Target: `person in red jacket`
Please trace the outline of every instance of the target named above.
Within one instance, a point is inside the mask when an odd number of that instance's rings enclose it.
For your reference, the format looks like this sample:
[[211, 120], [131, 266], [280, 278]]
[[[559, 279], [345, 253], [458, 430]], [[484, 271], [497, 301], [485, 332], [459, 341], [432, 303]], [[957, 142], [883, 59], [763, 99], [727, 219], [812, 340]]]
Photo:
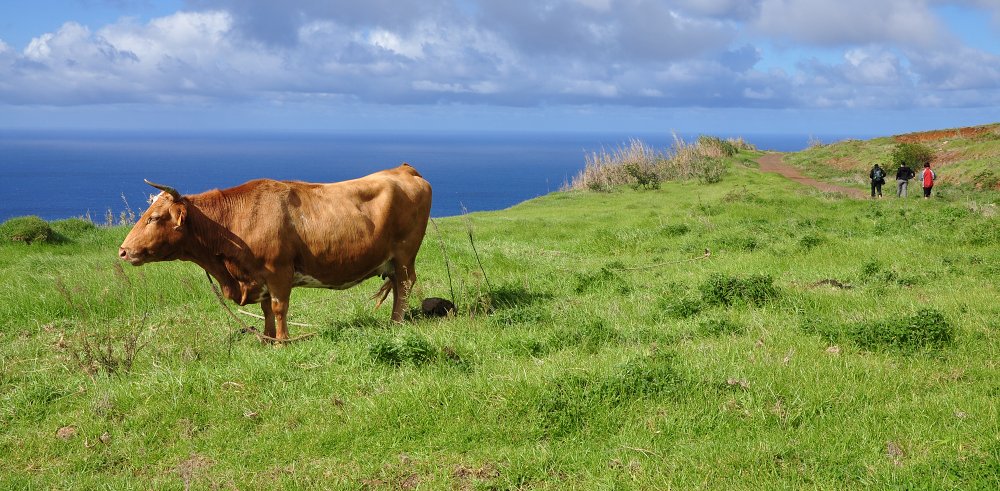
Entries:
[[936, 180], [936, 174], [930, 168], [930, 163], [928, 162], [924, 164], [924, 169], [921, 175], [923, 187], [924, 197], [926, 200], [930, 197], [932, 188], [935, 180]]

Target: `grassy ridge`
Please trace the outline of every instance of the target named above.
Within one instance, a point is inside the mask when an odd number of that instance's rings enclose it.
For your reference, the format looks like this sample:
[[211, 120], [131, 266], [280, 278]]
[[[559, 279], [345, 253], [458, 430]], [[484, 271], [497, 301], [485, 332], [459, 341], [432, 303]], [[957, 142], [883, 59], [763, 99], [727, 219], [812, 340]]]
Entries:
[[890, 156], [894, 147], [901, 141], [922, 143], [935, 152], [931, 164], [938, 174], [938, 183], [943, 185], [953, 193], [961, 193], [963, 188], [1000, 191], [1000, 169], [996, 168], [997, 157], [1000, 153], [1000, 123], [982, 126], [878, 138], [867, 140], [849, 140], [827, 144], [814, 145], [806, 150], [786, 155], [785, 162], [801, 168], [812, 177], [852, 185], [868, 187], [868, 171], [877, 163], [890, 170], [889, 183], [893, 185], [896, 166], [891, 164]]
[[[744, 153], [720, 184], [664, 183], [658, 191], [560, 192], [506, 210], [438, 220], [454, 281], [449, 287], [439, 236], [431, 229], [418, 258], [418, 297], [457, 295], [460, 317], [392, 325], [387, 310], [369, 311], [375, 281], [344, 292], [294, 290], [291, 320], [312, 324], [291, 332], [319, 331], [317, 338], [277, 349], [237, 336], [196, 266], [176, 262], [121, 269], [114, 252], [127, 229], [85, 231], [61, 244], [0, 245], [0, 301], [0, 453], [6, 456], [0, 487], [133, 488], [223, 487], [414, 488], [796, 488], [929, 487], [996, 488], [1000, 471], [998, 354], [1000, 242], [996, 203], [939, 199], [855, 201], [826, 196], [744, 166]], [[112, 346], [112, 360], [125, 357], [129, 335], [139, 342], [130, 371], [103, 362], [86, 348]], [[487, 277], [482, 274], [466, 237], [471, 226]]]

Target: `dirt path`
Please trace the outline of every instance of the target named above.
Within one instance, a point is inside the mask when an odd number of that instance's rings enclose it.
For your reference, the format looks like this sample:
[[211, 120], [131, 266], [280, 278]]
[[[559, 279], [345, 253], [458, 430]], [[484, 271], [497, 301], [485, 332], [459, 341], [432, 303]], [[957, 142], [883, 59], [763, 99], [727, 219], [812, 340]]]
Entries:
[[771, 172], [780, 174], [787, 178], [805, 185], [811, 186], [825, 192], [832, 192], [841, 193], [854, 198], [861, 199], [869, 198], [870, 194], [858, 189], [845, 187], [819, 181], [805, 176], [797, 169], [782, 162], [783, 155], [779, 153], [768, 153], [758, 159], [761, 172]]

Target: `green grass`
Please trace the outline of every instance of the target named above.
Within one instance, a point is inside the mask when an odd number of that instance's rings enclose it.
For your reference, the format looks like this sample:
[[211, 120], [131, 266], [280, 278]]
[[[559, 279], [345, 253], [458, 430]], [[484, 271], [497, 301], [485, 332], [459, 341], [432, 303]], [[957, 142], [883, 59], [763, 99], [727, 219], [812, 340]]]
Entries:
[[[292, 336], [314, 330], [318, 336], [277, 349], [240, 334], [215, 300], [200, 268], [181, 262], [122, 268], [115, 254], [127, 228], [79, 230], [61, 244], [0, 244], [0, 443], [2, 488], [145, 489], [149, 488], [600, 489], [995, 488], [1000, 485], [1000, 366], [999, 224], [991, 197], [857, 201], [828, 196], [737, 164], [720, 184], [664, 183], [658, 191], [560, 192], [506, 210], [437, 220], [441, 235], [430, 228], [416, 265], [419, 279], [414, 299], [455, 294], [460, 316], [392, 325], [387, 307], [371, 312], [375, 280], [343, 292], [295, 289], [290, 318], [314, 327], [292, 327]], [[466, 234], [471, 225], [485, 275], [480, 269]], [[448, 253], [453, 283], [449, 285], [440, 239]], [[113, 364], [134, 353], [132, 368]]]

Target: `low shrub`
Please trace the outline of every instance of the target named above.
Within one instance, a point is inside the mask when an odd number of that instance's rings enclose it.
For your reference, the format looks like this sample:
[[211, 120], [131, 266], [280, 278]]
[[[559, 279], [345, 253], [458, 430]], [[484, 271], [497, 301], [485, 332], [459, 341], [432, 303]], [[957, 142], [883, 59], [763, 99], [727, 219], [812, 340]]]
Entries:
[[723, 305], [727, 306], [740, 303], [747, 303], [752, 305], [759, 306], [779, 296], [779, 292], [773, 283], [773, 278], [769, 275], [749, 275], [745, 277], [729, 276], [719, 273], [714, 273], [698, 287], [704, 302], [711, 305]]
[[422, 365], [434, 360], [440, 355], [440, 350], [431, 343], [429, 339], [417, 332], [410, 332], [401, 337], [387, 336], [376, 339], [369, 348], [369, 355], [375, 362], [393, 366], [398, 366], [408, 363], [415, 365]]
[[20, 242], [24, 243], [41, 242], [50, 242], [55, 240], [56, 235], [48, 223], [37, 216], [24, 216], [9, 219], [0, 225], [0, 239], [4, 242]]
[[701, 299], [685, 296], [673, 296], [675, 297], [663, 298], [657, 303], [658, 312], [668, 318], [686, 319], [692, 317], [700, 312], [703, 306]]
[[636, 190], [646, 189], [653, 190], [660, 189], [661, 180], [652, 166], [643, 166], [638, 163], [628, 163], [623, 166], [626, 173], [631, 177], [634, 182], [630, 186]]
[[[114, 332], [110, 327], [105, 327], [92, 332], [82, 328], [71, 340], [65, 343], [66, 348], [73, 363], [90, 375], [102, 373], [109, 376], [126, 374], [131, 373], [139, 353], [149, 342], [146, 330], [132, 329], [121, 332]], [[133, 320], [134, 325], [139, 325], [145, 322], [145, 316], [140, 321]]]
[[865, 350], [874, 351], [898, 351], [907, 353], [923, 350], [935, 350], [943, 348], [953, 343], [955, 335], [955, 330], [952, 324], [948, 322], [942, 312], [932, 308], [924, 308], [909, 316], [892, 317], [849, 324], [838, 323], [829, 319], [810, 316], [803, 319], [800, 323], [800, 329], [805, 333], [818, 335], [826, 341], [832, 343], [850, 342]]
[[728, 171], [728, 166], [726, 162], [720, 158], [714, 157], [702, 156], [693, 160], [691, 165], [692, 169], [692, 173], [699, 183], [704, 184], [713, 184], [721, 181]]
[[848, 328], [847, 332], [849, 339], [860, 347], [868, 350], [893, 349], [909, 352], [927, 349], [940, 349], [952, 343], [954, 338], [954, 328], [940, 311], [930, 308], [920, 310], [913, 315], [906, 317], [896, 317], [858, 323]]

